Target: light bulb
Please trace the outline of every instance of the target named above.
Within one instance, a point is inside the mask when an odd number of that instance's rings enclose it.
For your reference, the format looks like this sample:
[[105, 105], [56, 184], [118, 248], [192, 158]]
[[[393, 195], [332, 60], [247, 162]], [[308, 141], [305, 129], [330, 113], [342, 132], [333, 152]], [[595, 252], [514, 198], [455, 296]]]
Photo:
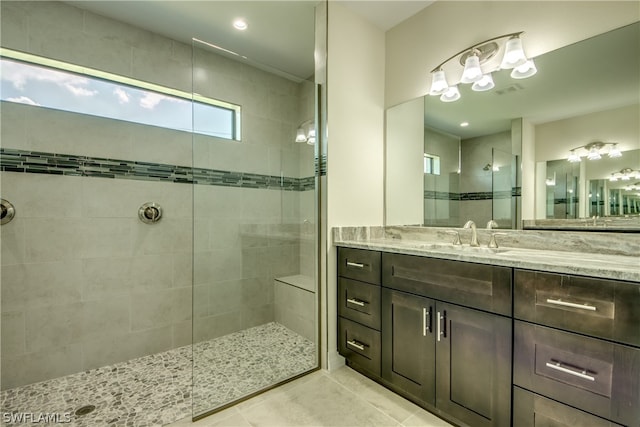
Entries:
[[491, 89], [495, 86], [491, 73], [489, 73], [484, 75], [483, 74], [482, 78], [475, 82], [472, 86], [472, 90], [475, 91], [486, 91]]
[[525, 63], [527, 59], [524, 53], [521, 40], [518, 36], [514, 36], [506, 42], [505, 47], [505, 53], [502, 61], [500, 67], [502, 69], [511, 69], [519, 66]]
[[456, 84], [455, 86], [451, 86], [441, 95], [440, 100], [443, 102], [453, 102], [458, 100], [461, 96]]
[[597, 160], [601, 159], [601, 156], [599, 151], [596, 147], [592, 147], [589, 152], [587, 156], [588, 160]]
[[570, 150], [570, 154], [568, 158], [568, 161], [572, 163], [579, 162], [581, 161], [581, 157], [574, 151], [576, 150]]
[[622, 156], [622, 154], [618, 147], [618, 145], [616, 142], [609, 151], [608, 156], [610, 158], [618, 158]]
[[433, 96], [441, 95], [446, 92], [449, 87], [448, 83], [447, 83], [445, 74], [443, 70], [438, 70], [432, 73], [432, 83], [431, 88], [429, 94]]
[[477, 82], [479, 80], [483, 77], [483, 73], [480, 66], [479, 57], [475, 53], [467, 57], [465, 61], [464, 70], [461, 79], [461, 83], [465, 83], [465, 84]]
[[295, 141], [299, 143], [308, 141], [307, 140], [307, 139], [304, 129], [301, 127], [300, 126], [297, 130]]
[[514, 68], [511, 73], [510, 76], [515, 79], [522, 79], [530, 77], [537, 73], [537, 69], [533, 61], [534, 60], [528, 60], [524, 63]]

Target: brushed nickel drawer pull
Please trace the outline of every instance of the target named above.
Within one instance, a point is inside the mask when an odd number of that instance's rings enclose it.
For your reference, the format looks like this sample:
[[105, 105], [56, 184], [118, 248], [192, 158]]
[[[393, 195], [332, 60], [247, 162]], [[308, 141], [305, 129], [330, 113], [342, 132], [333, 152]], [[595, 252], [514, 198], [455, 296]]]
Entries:
[[564, 367], [562, 363], [557, 361], [552, 360], [546, 363], [547, 367], [572, 375], [577, 376], [577, 377], [591, 381], [595, 381], [595, 377], [588, 375], [586, 370], [582, 369], [580, 373], [574, 370]]
[[361, 263], [359, 263], [347, 261], [346, 264], [347, 266], [356, 268], [363, 269], [365, 266], [365, 264]]
[[361, 351], [364, 351], [366, 345], [355, 340], [351, 340], [353, 341], [347, 341], [347, 345], [351, 346]]
[[546, 303], [575, 308], [582, 309], [591, 311], [595, 311], [598, 309], [594, 306], [590, 306], [592, 305], [574, 303], [563, 301], [560, 299], [549, 299], [550, 298], [546, 299]]
[[353, 298], [347, 298], [346, 302], [363, 307], [366, 305], [364, 304], [369, 304], [365, 301], [363, 301]]
[[423, 308], [422, 317], [422, 326], [423, 336], [426, 336], [427, 334], [427, 320], [428, 312], [426, 308]]

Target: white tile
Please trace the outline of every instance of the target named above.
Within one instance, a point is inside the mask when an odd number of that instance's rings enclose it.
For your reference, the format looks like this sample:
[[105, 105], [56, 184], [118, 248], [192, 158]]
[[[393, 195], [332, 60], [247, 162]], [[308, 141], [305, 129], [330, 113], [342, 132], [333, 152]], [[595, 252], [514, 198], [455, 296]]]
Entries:
[[2, 357], [1, 362], [1, 370], [2, 376], [1, 381], [4, 388], [8, 389], [35, 382], [67, 375], [76, 372], [81, 364], [81, 347], [76, 344], [58, 348], [48, 348], [41, 352], [32, 353], [11, 357]]
[[4, 198], [13, 204], [18, 214], [23, 218], [80, 218], [82, 209], [81, 190], [82, 178], [76, 177], [48, 175], [25, 173], [8, 173], [3, 175], [2, 189]]
[[1, 331], [2, 353], [3, 357], [18, 355], [26, 353], [26, 337], [24, 311], [19, 310], [9, 311], [5, 311], [3, 310], [0, 323]]
[[[31, 150], [31, 146], [28, 141], [26, 126], [27, 121], [26, 117], [27, 113], [30, 109], [37, 109], [38, 107], [8, 102], [3, 102], [0, 111], [0, 119], [2, 123], [0, 130], [0, 145], [4, 148], [9, 148], [25, 150]], [[5, 4], [12, 4], [16, 2], [4, 2], [0, 4], [3, 9], [3, 13], [2, 20], [3, 26], [1, 30], [3, 35], [5, 30], [4, 25], [4, 8]]]
[[2, 270], [2, 309], [16, 309], [26, 307], [38, 307], [55, 306], [80, 301], [82, 296], [83, 277], [82, 270], [82, 264], [78, 259], [52, 262], [10, 265], [4, 266]]
[[192, 91], [192, 76], [191, 63], [187, 63], [173, 59], [171, 55], [172, 53], [170, 45], [166, 50], [151, 52], [137, 48], [133, 48], [132, 77], [162, 85], [188, 92]]
[[245, 410], [241, 413], [251, 425], [258, 426], [358, 426], [398, 426], [399, 424], [389, 417], [344, 388], [326, 377], [320, 376], [310, 381]]

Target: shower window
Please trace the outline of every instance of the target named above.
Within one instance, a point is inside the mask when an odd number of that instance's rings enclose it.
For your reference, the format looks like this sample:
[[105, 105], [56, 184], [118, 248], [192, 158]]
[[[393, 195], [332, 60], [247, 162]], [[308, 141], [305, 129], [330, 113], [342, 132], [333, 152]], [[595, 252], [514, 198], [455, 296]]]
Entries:
[[1, 85], [0, 100], [97, 116], [207, 135], [225, 139], [240, 140], [240, 106], [209, 98], [121, 76], [18, 52], [2, 49], [0, 63]]
[[425, 153], [424, 154], [424, 174], [440, 175], [440, 158], [441, 157]]

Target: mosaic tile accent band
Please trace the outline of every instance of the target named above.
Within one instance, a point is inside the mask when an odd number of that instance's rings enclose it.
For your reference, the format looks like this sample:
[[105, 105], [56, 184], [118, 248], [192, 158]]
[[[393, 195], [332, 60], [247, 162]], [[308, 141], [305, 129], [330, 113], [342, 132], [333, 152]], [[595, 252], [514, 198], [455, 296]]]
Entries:
[[0, 170], [8, 172], [35, 173], [71, 176], [81, 176], [120, 179], [128, 179], [193, 184], [210, 185], [295, 191], [306, 191], [315, 189], [315, 177], [298, 178], [209, 169], [154, 163], [63, 154], [19, 150], [0, 148]]
[[439, 200], [462, 201], [481, 200], [504, 199], [521, 196], [521, 187], [513, 187], [511, 191], [487, 192], [478, 192], [460, 193], [444, 192], [424, 190], [424, 200]]

